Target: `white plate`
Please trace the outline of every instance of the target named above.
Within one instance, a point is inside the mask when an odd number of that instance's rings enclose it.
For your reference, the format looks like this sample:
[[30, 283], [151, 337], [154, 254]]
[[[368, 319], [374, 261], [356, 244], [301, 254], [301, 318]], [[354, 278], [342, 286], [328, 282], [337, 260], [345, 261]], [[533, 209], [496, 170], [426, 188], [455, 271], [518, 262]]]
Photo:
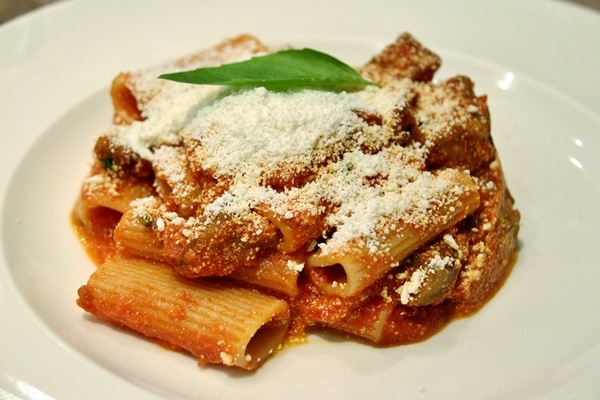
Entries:
[[[457, 399], [588, 399], [600, 397], [600, 257], [596, 254], [600, 211], [600, 164], [597, 155], [600, 150], [600, 15], [558, 1], [378, 1], [362, 2], [292, 0], [256, 2], [206, 1], [80, 0], [56, 4], [0, 27], [0, 253], [0, 398], [65, 399], [253, 398], [270, 399], [351, 399], [380, 398]], [[432, 339], [420, 344], [383, 350], [323, 337], [311, 337], [310, 344], [285, 350], [253, 375], [217, 368], [199, 368], [191, 357], [170, 352], [92, 319], [75, 306], [76, 291], [93, 269], [69, 227], [69, 213], [90, 160], [94, 135], [110, 121], [110, 106], [107, 90], [111, 78], [122, 69], [152, 65], [212, 44], [242, 32], [252, 32], [270, 44], [290, 43], [323, 49], [351, 63], [363, 62], [403, 31], [409, 31], [445, 59], [439, 78], [464, 73], [475, 79], [478, 93], [488, 93], [493, 119], [493, 136], [502, 158], [509, 185], [523, 214], [520, 259], [501, 292], [476, 316], [455, 322]]]

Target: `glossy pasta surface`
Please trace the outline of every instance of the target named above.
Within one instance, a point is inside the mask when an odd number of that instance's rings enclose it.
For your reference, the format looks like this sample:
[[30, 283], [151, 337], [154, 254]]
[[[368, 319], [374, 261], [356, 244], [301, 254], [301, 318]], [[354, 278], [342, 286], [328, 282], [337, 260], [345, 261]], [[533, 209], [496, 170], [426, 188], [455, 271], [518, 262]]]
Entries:
[[237, 89], [184, 84], [156, 79], [162, 73], [239, 61], [272, 50], [252, 36], [243, 35], [167, 65], [118, 74], [110, 91], [114, 106], [113, 121], [95, 142], [94, 161], [72, 215], [73, 225], [99, 268], [79, 291], [78, 305], [99, 317], [195, 356], [200, 364], [221, 364], [254, 370], [287, 342], [300, 342], [310, 330], [325, 328], [381, 346], [406, 344], [426, 339], [456, 317], [476, 312], [499, 289], [514, 262], [520, 215], [514, 208], [491, 137], [487, 97], [476, 95], [470, 78], [459, 76], [435, 83], [432, 79], [442, 60], [408, 34], [404, 34], [357, 70], [366, 78], [379, 84], [354, 91]]

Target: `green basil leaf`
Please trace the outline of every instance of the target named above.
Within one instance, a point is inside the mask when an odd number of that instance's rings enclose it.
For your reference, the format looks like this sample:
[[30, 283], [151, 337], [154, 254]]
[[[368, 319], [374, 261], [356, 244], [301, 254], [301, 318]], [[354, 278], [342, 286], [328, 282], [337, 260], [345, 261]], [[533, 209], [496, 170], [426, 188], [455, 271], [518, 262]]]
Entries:
[[267, 88], [281, 90], [306, 87], [313, 88], [340, 89], [354, 89], [375, 84], [365, 79], [351, 67], [330, 55], [311, 49], [303, 49], [285, 50], [262, 56], [257, 56], [245, 61], [222, 65], [217, 67], [201, 68], [193, 70], [159, 75], [159, 78], [186, 83], [212, 85], [225, 85], [239, 87], [256, 87], [263, 86]]

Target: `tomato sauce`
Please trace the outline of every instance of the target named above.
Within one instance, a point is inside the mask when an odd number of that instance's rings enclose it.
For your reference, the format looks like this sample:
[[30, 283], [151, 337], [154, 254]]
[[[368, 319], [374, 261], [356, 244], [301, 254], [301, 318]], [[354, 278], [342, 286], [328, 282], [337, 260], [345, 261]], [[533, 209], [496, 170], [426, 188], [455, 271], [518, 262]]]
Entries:
[[88, 220], [84, 223], [79, 217], [76, 212], [72, 212], [71, 219], [71, 223], [75, 232], [86, 252], [96, 266], [101, 264], [109, 257], [117, 253], [117, 248], [113, 238], [114, 229], [123, 214], [111, 209], [103, 207], [98, 207], [87, 210], [87, 216]]

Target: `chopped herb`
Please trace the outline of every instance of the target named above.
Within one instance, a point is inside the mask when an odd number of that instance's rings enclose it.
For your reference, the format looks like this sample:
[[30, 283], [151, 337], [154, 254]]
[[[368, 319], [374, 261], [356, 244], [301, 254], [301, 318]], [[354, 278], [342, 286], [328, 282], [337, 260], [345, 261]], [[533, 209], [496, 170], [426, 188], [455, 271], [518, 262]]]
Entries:
[[146, 213], [141, 215], [140, 214], [139, 218], [142, 223], [145, 227], [152, 227], [154, 223], [152, 216]]
[[102, 164], [104, 168], [108, 170], [112, 168], [114, 163], [114, 160], [111, 158], [110, 157], [102, 159]]
[[340, 90], [356, 89], [375, 84], [363, 78], [356, 70], [330, 55], [311, 49], [306, 48], [297, 50], [285, 50], [262, 56], [257, 56], [245, 61], [222, 65], [217, 67], [201, 68], [193, 70], [160, 75], [159, 78], [185, 83], [215, 85], [225, 85], [239, 87], [264, 87], [275, 90], [282, 90], [307, 87]]

